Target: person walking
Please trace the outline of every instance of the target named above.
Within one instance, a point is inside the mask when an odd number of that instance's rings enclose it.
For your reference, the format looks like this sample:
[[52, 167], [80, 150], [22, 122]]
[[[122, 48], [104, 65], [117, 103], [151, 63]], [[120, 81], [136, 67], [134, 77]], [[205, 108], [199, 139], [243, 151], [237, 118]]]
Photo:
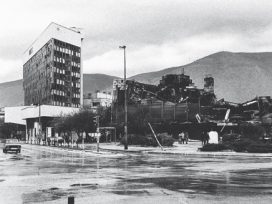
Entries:
[[179, 134], [179, 139], [181, 144], [184, 144], [185, 139], [185, 135], [183, 131]]
[[207, 132], [205, 135], [205, 144], [209, 144], [210, 136], [210, 132]]
[[206, 145], [205, 144], [206, 137], [205, 134], [206, 134], [205, 131], [202, 131], [201, 136], [201, 138], [202, 146]]
[[184, 139], [186, 143], [187, 144], [188, 144], [189, 136], [189, 134], [186, 130], [184, 134], [185, 139]]

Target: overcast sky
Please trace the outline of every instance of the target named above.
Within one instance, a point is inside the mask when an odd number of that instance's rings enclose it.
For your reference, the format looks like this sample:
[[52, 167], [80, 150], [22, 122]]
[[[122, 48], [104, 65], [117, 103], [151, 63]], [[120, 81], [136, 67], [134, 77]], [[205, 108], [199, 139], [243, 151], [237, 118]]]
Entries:
[[83, 61], [84, 73], [101, 73], [118, 76], [123, 76], [123, 55], [122, 50], [118, 49], [119, 45], [127, 45], [127, 75], [131, 76], [140, 73], [159, 70], [165, 68], [183, 65], [210, 54], [220, 51], [247, 52], [255, 52], [272, 51], [272, 0], [156, 0], [0, 0], [1, 5], [0, 20], [0, 83], [22, 78], [22, 54], [28, 47], [48, 25], [51, 21], [69, 27], [77, 26], [83, 29], [85, 38], [83, 48]]

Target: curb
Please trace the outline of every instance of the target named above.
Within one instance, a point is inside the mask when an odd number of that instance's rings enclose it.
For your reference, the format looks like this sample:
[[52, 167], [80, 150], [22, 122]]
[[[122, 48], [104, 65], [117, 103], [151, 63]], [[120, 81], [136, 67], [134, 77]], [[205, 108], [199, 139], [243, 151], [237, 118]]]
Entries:
[[258, 154], [250, 153], [238, 153], [234, 152], [230, 153], [224, 152], [226, 153], [220, 152], [222, 153], [216, 152], [208, 152], [210, 153], [202, 152], [176, 152], [158, 151], [140, 150], [122, 150], [110, 149], [100, 148], [101, 150], [114, 152], [129, 153], [142, 153], [153, 154], [157, 154], [176, 155], [193, 156], [193, 155], [198, 156], [211, 156], [215, 157], [226, 156], [233, 156], [238, 157], [236, 156], [253, 157], [272, 157], [272, 154], [263, 153]]
[[235, 152], [232, 154], [218, 154], [218, 152], [213, 152], [207, 153], [203, 152], [187, 152], [189, 153], [181, 152], [146, 152], [149, 154], [166, 154], [170, 155], [171, 154], [176, 155], [193, 156], [193, 155], [198, 156], [207, 156], [220, 157], [225, 156], [223, 157], [229, 156], [233, 156], [238, 157], [236, 156], [251, 157], [272, 157], [272, 154], [267, 155], [266, 153], [262, 154], [252, 154], [248, 153], [242, 154], [236, 154]]
[[222, 152], [170, 152], [166, 150], [167, 151], [160, 151], [140, 150], [126, 150], [116, 149], [98, 148], [103, 152], [100, 152], [89, 150], [75, 149], [65, 148], [50, 146], [45, 146], [33, 144], [27, 144], [25, 145], [40, 147], [40, 148], [49, 149], [51, 148], [55, 150], [62, 151], [66, 150], [68, 151], [80, 153], [90, 153], [94, 154], [103, 155], [103, 153], [109, 152], [128, 153], [132, 153], [151, 154], [157, 154], [174, 155], [193, 156], [211, 156], [215, 157], [226, 156], [233, 156], [238, 157], [236, 156], [253, 157], [272, 157], [272, 153], [250, 153]]
[[77, 149], [65, 148], [59, 147], [49, 146], [45, 146], [33, 144], [23, 144], [31, 147], [33, 147], [31, 146], [37, 147], [48, 150], [52, 149], [56, 151], [66, 151], [66, 150], [70, 152], [83, 153], [90, 153], [97, 154], [102, 155], [104, 155], [102, 154], [106, 152], [100, 152], [89, 150]]

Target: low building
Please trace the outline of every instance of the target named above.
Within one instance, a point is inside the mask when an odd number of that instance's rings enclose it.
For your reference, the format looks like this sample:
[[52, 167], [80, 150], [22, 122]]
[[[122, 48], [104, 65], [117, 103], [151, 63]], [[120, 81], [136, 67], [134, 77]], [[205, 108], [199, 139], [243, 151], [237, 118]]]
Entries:
[[45, 140], [49, 137], [53, 137], [54, 135], [52, 131], [51, 122], [55, 117], [59, 117], [63, 115], [73, 114], [79, 111], [79, 108], [65, 107], [46, 105], [41, 105], [39, 106], [29, 106], [7, 107], [5, 109], [5, 123], [12, 123], [21, 125], [25, 125], [25, 136], [25, 140], [30, 143], [36, 143], [40, 140]]
[[100, 107], [110, 107], [112, 102], [112, 96], [111, 92], [101, 92], [97, 91], [97, 92], [93, 94], [94, 93], [89, 93], [85, 95], [84, 96], [83, 102], [83, 106], [88, 109], [93, 110], [94, 112]]

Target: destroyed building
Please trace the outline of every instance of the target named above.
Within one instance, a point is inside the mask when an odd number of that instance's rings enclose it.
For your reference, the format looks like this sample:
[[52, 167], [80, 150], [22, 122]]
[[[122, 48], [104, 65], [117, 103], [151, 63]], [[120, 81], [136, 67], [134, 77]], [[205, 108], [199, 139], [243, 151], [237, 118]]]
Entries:
[[[133, 114], [140, 110], [148, 112], [150, 116], [150, 122], [157, 123], [161, 122], [176, 123], [181, 124], [186, 122], [199, 124], [206, 123], [212, 123], [216, 126], [238, 126], [242, 123], [253, 123], [264, 122], [267, 124], [272, 124], [272, 100], [269, 96], [257, 97], [253, 100], [242, 103], [235, 103], [226, 101], [223, 99], [217, 101], [214, 90], [214, 78], [210, 75], [206, 75], [204, 78], [204, 85], [203, 89], [196, 88], [190, 76], [183, 74], [171, 74], [163, 76], [158, 85], [154, 85], [146, 84], [131, 80], [127, 80], [128, 114]], [[124, 86], [122, 78], [114, 81], [113, 86], [113, 122], [123, 122], [124, 106]]]
[[[152, 118], [152, 122], [167, 121], [175, 121], [182, 122], [195, 121], [197, 120], [195, 116], [201, 112], [202, 106], [211, 107], [216, 103], [216, 97], [214, 93], [214, 80], [210, 75], [204, 79], [205, 85], [203, 89], [196, 88], [189, 75], [181, 74], [171, 74], [163, 76], [158, 85], [154, 85], [146, 84], [130, 80], [127, 81], [128, 114], [132, 114], [140, 109], [148, 111]], [[122, 79], [114, 80], [113, 87], [113, 114], [116, 122], [120, 121], [123, 110], [124, 98], [124, 85]]]

